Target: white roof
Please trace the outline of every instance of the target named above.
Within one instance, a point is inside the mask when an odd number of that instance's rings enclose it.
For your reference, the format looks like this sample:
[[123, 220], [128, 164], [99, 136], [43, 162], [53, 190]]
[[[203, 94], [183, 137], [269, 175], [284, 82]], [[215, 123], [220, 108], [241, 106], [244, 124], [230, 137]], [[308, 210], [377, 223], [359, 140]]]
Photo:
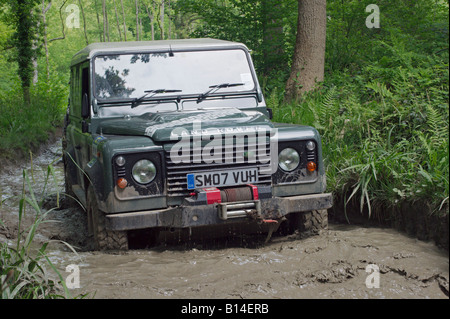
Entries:
[[147, 41], [108, 42], [92, 43], [74, 55], [72, 59], [71, 66], [90, 59], [96, 55], [100, 54], [129, 53], [153, 52], [160, 51], [168, 52], [171, 50], [176, 51], [214, 48], [218, 49], [223, 48], [230, 48], [234, 47], [249, 50], [244, 44], [236, 42], [206, 38], [197, 38], [195, 39], [163, 40]]

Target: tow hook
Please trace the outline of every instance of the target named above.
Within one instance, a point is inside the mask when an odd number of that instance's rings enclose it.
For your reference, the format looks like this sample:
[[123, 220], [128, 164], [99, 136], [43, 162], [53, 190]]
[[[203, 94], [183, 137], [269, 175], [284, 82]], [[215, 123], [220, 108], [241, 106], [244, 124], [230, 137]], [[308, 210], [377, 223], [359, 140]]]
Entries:
[[263, 218], [262, 223], [267, 224], [269, 224], [269, 229], [268, 234], [266, 238], [265, 243], [266, 245], [270, 240], [271, 238], [273, 233], [278, 230], [279, 227], [282, 222], [286, 220], [286, 219], [284, 216], [277, 220], [275, 219], [264, 219]]

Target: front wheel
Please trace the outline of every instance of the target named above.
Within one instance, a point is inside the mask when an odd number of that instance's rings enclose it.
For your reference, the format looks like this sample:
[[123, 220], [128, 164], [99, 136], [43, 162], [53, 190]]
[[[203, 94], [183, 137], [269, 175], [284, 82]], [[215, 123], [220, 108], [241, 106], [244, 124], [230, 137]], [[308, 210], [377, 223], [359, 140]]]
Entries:
[[69, 162], [68, 156], [64, 154], [63, 157], [64, 172], [65, 184], [65, 189], [66, 201], [70, 204], [76, 198], [74, 192], [72, 191], [72, 187], [70, 175], [69, 170], [69, 165], [68, 160]]
[[106, 221], [105, 214], [97, 208], [98, 206], [94, 191], [92, 186], [89, 186], [87, 196], [87, 208], [89, 228], [89, 232], [93, 235], [94, 243], [95, 250], [128, 250], [128, 236], [126, 231], [114, 231], [106, 229]]
[[328, 229], [328, 215], [327, 210], [315, 210], [313, 211], [300, 213], [300, 216], [298, 225], [298, 229], [300, 237], [303, 238], [319, 235]]
[[315, 210], [313, 211], [292, 213], [288, 215], [286, 221], [281, 224], [280, 229], [280, 233], [283, 235], [291, 235], [297, 232], [300, 238], [305, 238], [310, 237], [316, 235], [320, 235], [324, 231], [328, 229], [328, 215], [327, 210]]

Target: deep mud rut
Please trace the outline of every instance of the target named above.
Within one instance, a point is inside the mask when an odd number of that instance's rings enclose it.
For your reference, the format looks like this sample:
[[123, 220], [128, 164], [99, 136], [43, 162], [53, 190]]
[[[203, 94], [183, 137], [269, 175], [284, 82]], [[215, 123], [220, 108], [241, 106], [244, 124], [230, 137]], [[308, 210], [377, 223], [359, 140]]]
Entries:
[[[36, 243], [50, 241], [48, 252], [51, 261], [60, 269], [64, 277], [70, 274], [64, 271], [68, 265], [75, 265], [79, 268], [80, 288], [69, 291], [74, 296], [86, 293], [95, 298], [226, 298], [238, 299], [257, 298], [271, 299], [306, 298], [365, 298], [377, 299], [388, 298], [448, 298], [449, 284], [449, 258], [447, 252], [439, 249], [434, 244], [417, 240], [391, 229], [357, 227], [348, 225], [330, 224], [328, 231], [320, 236], [300, 240], [294, 236], [276, 236], [266, 245], [266, 235], [243, 235], [235, 230], [226, 232], [226, 237], [207, 240], [204, 233], [162, 233], [161, 244], [153, 248], [132, 249], [126, 252], [95, 252], [90, 249], [86, 229], [86, 218], [83, 209], [75, 206], [70, 207], [61, 199], [61, 208], [49, 213], [47, 222], [40, 225]], [[33, 160], [33, 170], [31, 175], [30, 163], [1, 168], [1, 194], [0, 218], [7, 227], [0, 227], [0, 241], [14, 242], [17, 235], [18, 203], [23, 187], [22, 170], [26, 168], [38, 198], [42, 191], [44, 178], [47, 172], [47, 165], [53, 162], [56, 177], [49, 180], [49, 193], [64, 190], [62, 163], [57, 162], [61, 155], [60, 142], [56, 142]], [[51, 195], [44, 204], [47, 209], [55, 207], [58, 199], [56, 195]], [[30, 207], [26, 212], [25, 225], [29, 225], [35, 216]], [[77, 248], [76, 254], [59, 241], [64, 241]], [[376, 281], [371, 280], [379, 274], [379, 288], [370, 286], [376, 285]]]

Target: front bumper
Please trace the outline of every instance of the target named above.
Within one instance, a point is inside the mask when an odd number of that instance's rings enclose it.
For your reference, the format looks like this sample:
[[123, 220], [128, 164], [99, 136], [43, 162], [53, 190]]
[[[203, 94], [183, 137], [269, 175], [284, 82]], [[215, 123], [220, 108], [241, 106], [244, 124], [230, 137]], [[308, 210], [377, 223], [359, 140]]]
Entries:
[[304, 195], [286, 197], [278, 197], [238, 202], [206, 204], [207, 205], [184, 205], [171, 208], [148, 211], [144, 211], [106, 215], [106, 227], [111, 230], [120, 231], [153, 228], [157, 227], [166, 228], [182, 228], [215, 225], [237, 222], [243, 222], [253, 220], [279, 219], [290, 213], [327, 209], [332, 207], [332, 193]]

